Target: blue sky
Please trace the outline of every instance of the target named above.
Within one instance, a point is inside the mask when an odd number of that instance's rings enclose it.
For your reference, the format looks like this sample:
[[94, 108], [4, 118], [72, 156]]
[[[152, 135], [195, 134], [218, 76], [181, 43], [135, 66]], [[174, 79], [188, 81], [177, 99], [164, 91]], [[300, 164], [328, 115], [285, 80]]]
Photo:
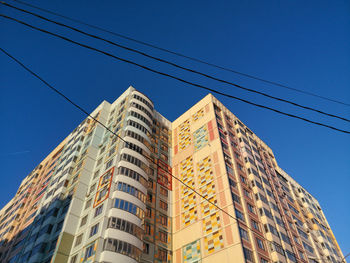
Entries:
[[[168, 1], [97, 1], [53, 1], [31, 1], [33, 4], [172, 50], [240, 71], [285, 84], [293, 87], [350, 103], [350, 5], [348, 1]], [[143, 70], [24, 27], [1, 18], [0, 36], [1, 46], [31, 68], [46, 80], [91, 112], [103, 99], [112, 102], [130, 85], [147, 94], [154, 102], [158, 111], [172, 121], [207, 94], [207, 92]], [[279, 165], [319, 200], [344, 254], [350, 251], [350, 210], [348, 190], [350, 183], [350, 135], [344, 134], [289, 118], [226, 98], [215, 96], [221, 101], [274, 150]], [[0, 132], [2, 140], [0, 152], [3, 182], [0, 186], [0, 206], [4, 205], [15, 193], [20, 182], [43, 158], [86, 117], [48, 89], [4, 55], [0, 54], [0, 83], [1, 91], [0, 104], [3, 120]], [[349, 130], [349, 124], [264, 98], [160, 64], [100, 42], [92, 40], [1, 6], [1, 12], [90, 44], [118, 55], [237, 96]], [[333, 103], [249, 79], [202, 65], [96, 31], [81, 27], [127, 45], [248, 87], [286, 98], [332, 113], [349, 117], [350, 107]]]

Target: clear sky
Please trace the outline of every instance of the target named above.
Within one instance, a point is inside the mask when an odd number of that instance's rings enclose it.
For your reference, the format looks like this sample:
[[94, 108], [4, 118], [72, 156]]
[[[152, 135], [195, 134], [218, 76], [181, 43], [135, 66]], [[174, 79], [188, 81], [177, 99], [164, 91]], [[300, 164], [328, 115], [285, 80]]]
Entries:
[[[150, 43], [240, 71], [283, 83], [293, 87], [350, 103], [350, 1], [269, 1], [82, 1], [52, 0], [48, 1], [30, 1], [34, 4]], [[207, 94], [207, 92], [126, 64], [0, 18], [0, 42], [2, 47], [29, 66], [37, 73], [90, 112], [104, 100], [112, 102], [130, 85], [147, 94], [154, 102], [158, 111], [172, 121]], [[215, 96], [221, 101], [273, 149], [280, 166], [318, 199], [344, 253], [350, 252], [350, 196], [350, 135], [344, 134], [289, 118], [226, 98]], [[15, 193], [22, 179], [62, 140], [86, 117], [55, 94], [5, 56], [0, 53], [0, 107], [2, 115], [0, 159], [2, 182], [0, 186], [0, 206], [4, 206]], [[198, 77], [129, 53], [101, 42], [95, 41], [1, 6], [1, 12], [71, 37], [119, 55], [225, 92], [336, 126], [350, 131], [349, 123], [325, 117], [253, 95], [219, 83]], [[177, 62], [257, 90], [263, 91], [350, 118], [350, 107], [329, 102], [211, 68], [96, 31], [84, 28], [119, 42]]]

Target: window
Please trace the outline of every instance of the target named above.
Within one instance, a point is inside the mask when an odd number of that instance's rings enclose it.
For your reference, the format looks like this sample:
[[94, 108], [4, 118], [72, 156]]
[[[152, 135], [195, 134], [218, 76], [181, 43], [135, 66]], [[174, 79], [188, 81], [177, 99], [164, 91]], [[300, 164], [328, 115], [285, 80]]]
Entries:
[[168, 225], [168, 221], [167, 216], [160, 214], [159, 217], [160, 222], [163, 226], [167, 226]]
[[278, 225], [284, 228], [285, 228], [284, 222], [278, 217], [275, 216], [275, 219]]
[[250, 241], [249, 236], [247, 231], [240, 227], [239, 226], [239, 230], [241, 238], [247, 240], [245, 241]]
[[239, 204], [241, 204], [240, 197], [235, 194], [232, 192], [231, 193], [233, 201]]
[[78, 255], [77, 254], [75, 255], [71, 258], [70, 263], [76, 263], [77, 261]]
[[46, 243], [41, 243], [39, 244], [32, 249], [32, 253], [31, 255], [33, 256], [38, 253], [44, 253], [46, 245]]
[[254, 262], [253, 254], [251, 250], [250, 250], [245, 247], [243, 247], [244, 256], [246, 260], [247, 261]]
[[[151, 189], [153, 189], [153, 180], [149, 178], [148, 181], [148, 187]], [[152, 170], [153, 170], [153, 169], [152, 168]]]
[[249, 203], [247, 203], [248, 209], [251, 213], [255, 214], [255, 208]]
[[260, 261], [260, 263], [268, 263], [268, 260], [264, 258], [261, 258]]
[[94, 255], [94, 243], [90, 245], [86, 248], [85, 253], [84, 260], [88, 259], [89, 258]]
[[90, 207], [92, 202], [92, 198], [91, 198], [86, 202], [85, 206], [85, 210], [86, 209]]
[[135, 215], [140, 218], [143, 218], [144, 216], [144, 211], [134, 204], [130, 202], [126, 201], [125, 200], [116, 198], [115, 200], [114, 207], [131, 213]]
[[151, 233], [151, 226], [147, 221], [145, 224], [145, 233], [146, 235], [150, 235]]
[[91, 237], [97, 233], [99, 225], [99, 223], [91, 227], [90, 233], [89, 237]]
[[254, 228], [255, 229], [259, 231], [260, 231], [259, 224], [259, 223], [253, 220], [251, 220], [252, 224], [252, 225]]
[[105, 151], [106, 147], [105, 146], [100, 150], [100, 154], [101, 154]]
[[99, 170], [95, 172], [93, 178], [94, 180], [99, 174], [100, 170]]
[[95, 217], [101, 214], [103, 210], [103, 203], [102, 205], [96, 208], [95, 211], [94, 217]]
[[121, 182], [119, 182], [117, 186], [117, 189], [120, 191], [122, 191], [134, 196], [141, 200], [143, 202], [145, 202], [146, 198], [146, 197], [141, 191], [134, 187], [128, 184]]
[[94, 184], [90, 187], [89, 194], [90, 194], [94, 191], [96, 187], [96, 183]]
[[149, 254], [149, 244], [144, 242], [143, 245], [143, 253], [148, 254]]
[[260, 249], [265, 250], [264, 242], [260, 239], [258, 238], [256, 238], [257, 244]]
[[294, 238], [295, 243], [300, 244], [298, 237], [293, 235], [293, 240]]
[[[113, 155], [115, 151], [115, 147], [114, 147], [110, 149], [108, 153], [108, 157], [106, 158], [108, 158]], [[112, 161], [111, 159], [110, 163]], [[106, 167], [106, 169], [107, 169], [107, 168]]]
[[270, 232], [278, 237], [279, 237], [278, 232], [276, 228], [269, 224], [265, 224], [264, 227], [266, 233]]
[[260, 200], [264, 202], [264, 203], [268, 205], [268, 203], [267, 198], [263, 195], [259, 193], [256, 193], [255, 196], [256, 200]]
[[279, 213], [280, 210], [279, 209], [277, 205], [272, 202], [269, 202], [271, 208], [274, 210]]
[[167, 233], [162, 231], [159, 231], [159, 238], [162, 242], [167, 243], [168, 241]]
[[146, 207], [146, 217], [147, 217], [151, 218], [152, 216], [152, 211], [150, 207]]
[[[237, 185], [235, 181], [230, 178], [229, 179], [229, 185], [232, 187], [236, 188]], [[231, 168], [230, 167], [230, 169], [231, 169]]]
[[85, 225], [87, 223], [88, 215], [86, 215], [86, 216], [82, 218], [80, 226], [81, 227]]
[[118, 173], [129, 177], [141, 183], [143, 186], [147, 188], [147, 182], [145, 178], [143, 176], [136, 172], [128, 168], [122, 166], [118, 168]]
[[235, 142], [231, 141], [231, 146], [235, 147], [233, 148], [238, 148], [238, 144]]
[[245, 219], [243, 213], [236, 209], [235, 210], [236, 217], [244, 222], [245, 222]]
[[295, 254], [288, 250], [286, 250], [287, 257], [291, 260], [291, 261], [296, 263], [297, 261], [295, 255]]
[[167, 260], [167, 251], [164, 249], [158, 247], [158, 252], [159, 258], [162, 262], [166, 262]]
[[304, 242], [302, 242], [305, 249], [311, 253], [314, 253], [314, 249], [309, 245], [303, 241]]
[[168, 195], [168, 190], [162, 187], [160, 187], [160, 194], [167, 197]]
[[308, 239], [308, 237], [307, 233], [306, 233], [298, 228], [297, 229], [298, 232], [303, 238]]
[[282, 246], [275, 242], [269, 244], [271, 244], [271, 247], [272, 251], [275, 251], [284, 256], [285, 256], [285, 254], [284, 250]]
[[251, 198], [251, 194], [250, 193], [247, 189], [243, 188], [244, 193], [246, 197]]
[[113, 160], [112, 158], [111, 160], [107, 162], [105, 169], [106, 170], [110, 167], [112, 166]]
[[77, 246], [81, 244], [83, 236], [83, 234], [81, 234], [76, 238], [75, 242], [75, 246]]
[[245, 184], [247, 184], [247, 182], [246, 178], [241, 175], [240, 176], [241, 182]]
[[128, 154], [122, 154], [121, 156], [121, 160], [124, 160], [137, 166], [144, 170], [147, 174], [148, 172], [148, 166], [143, 163], [142, 161], [135, 157]]
[[168, 204], [165, 202], [161, 200], [160, 201], [160, 206], [163, 210], [167, 210], [168, 208]]
[[302, 220], [301, 222], [296, 216], [292, 215], [292, 216], [295, 221], [295, 224], [296, 222], [299, 226], [303, 226]]
[[288, 206], [294, 213], [299, 214], [298, 210], [292, 206], [288, 203]]
[[153, 197], [152, 193], [147, 193], [147, 201], [152, 203], [153, 199]]
[[289, 237], [284, 234], [285, 233], [280, 232], [282, 239], [282, 240], [290, 245], [291, 245], [291, 243]]
[[135, 236], [141, 240], [142, 239], [142, 235], [144, 231], [139, 227], [132, 223], [123, 219], [118, 218], [114, 217], [110, 217], [108, 220], [108, 228], [112, 228], [120, 230], [131, 234]]
[[108, 193], [108, 189], [106, 185], [105, 187], [100, 190], [99, 191], [97, 197], [97, 201], [103, 200], [101, 199], [104, 198]]
[[273, 216], [272, 216], [271, 212], [264, 207], [259, 209], [260, 216], [264, 216], [264, 215], [273, 220]]

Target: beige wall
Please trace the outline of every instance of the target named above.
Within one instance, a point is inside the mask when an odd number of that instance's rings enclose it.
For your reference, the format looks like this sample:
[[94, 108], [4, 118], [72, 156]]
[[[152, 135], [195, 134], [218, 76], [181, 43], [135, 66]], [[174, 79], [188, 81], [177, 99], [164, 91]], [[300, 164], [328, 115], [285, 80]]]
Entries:
[[[234, 211], [219, 137], [215, 119], [215, 115], [211, 95], [207, 96], [172, 123], [173, 143], [173, 174], [182, 180], [230, 214], [234, 216]], [[234, 262], [244, 262], [242, 249], [236, 221], [196, 194], [183, 185], [179, 181], [174, 179], [173, 204], [173, 240], [174, 262], [187, 262], [183, 255], [187, 245], [193, 242], [197, 242], [192, 249], [192, 256], [196, 255], [204, 262]], [[199, 129], [203, 130], [202, 143], [199, 150], [197, 140], [201, 141], [196, 135]], [[188, 215], [190, 222], [185, 220]]]

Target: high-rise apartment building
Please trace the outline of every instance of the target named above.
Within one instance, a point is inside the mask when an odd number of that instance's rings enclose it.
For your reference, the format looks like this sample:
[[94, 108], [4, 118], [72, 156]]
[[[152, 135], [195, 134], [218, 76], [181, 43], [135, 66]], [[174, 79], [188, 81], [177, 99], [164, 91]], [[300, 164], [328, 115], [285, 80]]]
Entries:
[[214, 97], [209, 94], [194, 106], [172, 123], [172, 171], [175, 176], [195, 190], [197, 194], [179, 181], [174, 180], [172, 205], [173, 211], [173, 225], [172, 234], [174, 262], [254, 262], [258, 263], [277, 262], [341, 262], [343, 258], [341, 251], [318, 202], [310, 194], [279, 167], [271, 149]]
[[212, 95], [208, 95], [172, 123], [156, 111], [152, 102], [147, 96], [130, 87], [112, 104], [105, 101], [90, 114], [118, 135], [120, 139], [91, 118], [87, 118], [42, 161], [22, 182], [16, 194], [0, 212], [0, 262], [68, 262], [72, 263], [113, 262], [249, 262], [261, 263], [270, 262], [342, 262], [343, 255], [318, 202], [310, 194], [279, 167], [270, 148]]

